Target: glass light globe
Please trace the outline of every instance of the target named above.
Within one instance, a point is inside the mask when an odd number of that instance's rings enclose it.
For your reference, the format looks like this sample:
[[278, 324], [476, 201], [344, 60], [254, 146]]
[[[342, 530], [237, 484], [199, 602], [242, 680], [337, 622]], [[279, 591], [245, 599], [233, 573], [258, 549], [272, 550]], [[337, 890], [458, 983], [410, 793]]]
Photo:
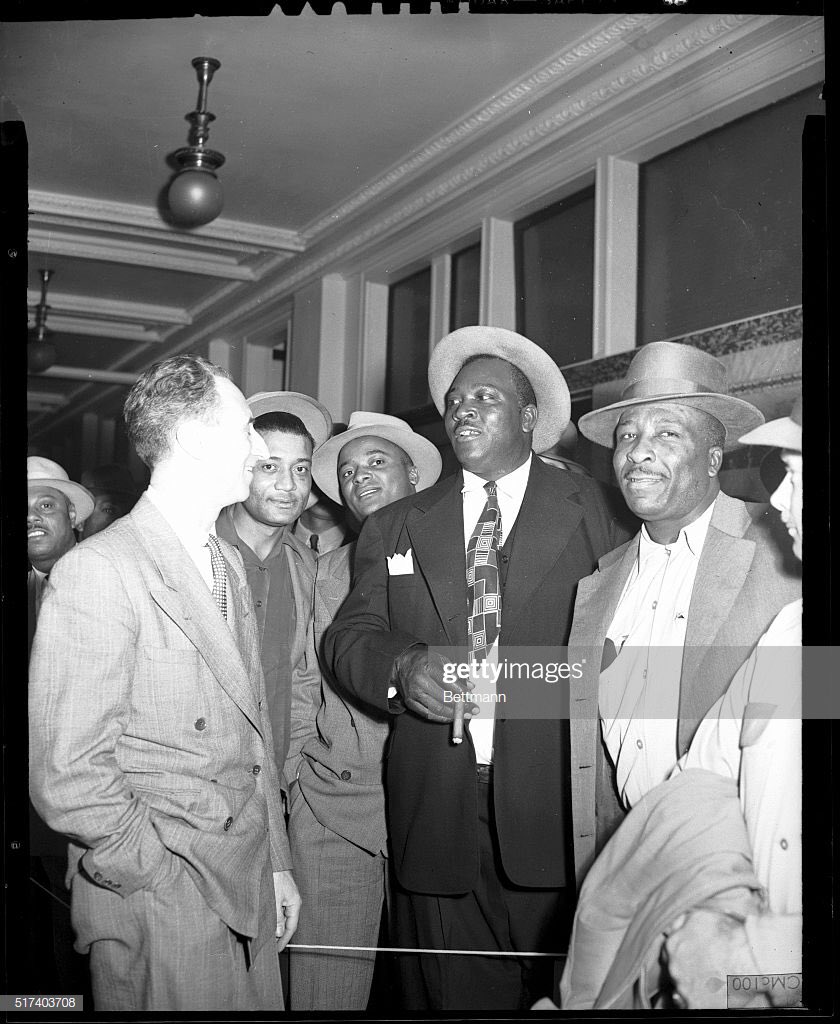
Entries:
[[168, 205], [174, 219], [185, 226], [194, 227], [206, 224], [213, 220], [222, 212], [223, 198], [222, 186], [215, 174], [207, 170], [198, 170], [190, 169], [179, 173], [173, 180], [168, 189]]
[[31, 373], [40, 373], [52, 366], [56, 359], [57, 355], [55, 346], [48, 342], [32, 340], [27, 344], [27, 353], [28, 371]]

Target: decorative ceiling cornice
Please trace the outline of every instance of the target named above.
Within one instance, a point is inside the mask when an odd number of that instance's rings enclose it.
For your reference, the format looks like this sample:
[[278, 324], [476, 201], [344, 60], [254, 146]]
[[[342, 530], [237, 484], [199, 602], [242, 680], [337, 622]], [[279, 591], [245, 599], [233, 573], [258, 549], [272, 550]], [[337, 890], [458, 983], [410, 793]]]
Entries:
[[[184, 309], [179, 307], [107, 299], [91, 296], [53, 292], [49, 296], [50, 317], [56, 315], [77, 316], [105, 320], [112, 322], [117, 319], [127, 323], [160, 325], [169, 324], [183, 326], [192, 323], [191, 315]], [[27, 289], [27, 304], [31, 307], [36, 307], [40, 299], [40, 292], [34, 289]]]
[[[720, 49], [731, 34], [763, 27], [779, 19], [734, 14], [693, 21], [687, 29], [669, 43], [628, 62], [623, 69], [604, 78], [580, 95], [573, 95], [547, 115], [465, 162], [417, 194], [343, 239], [313, 255], [293, 260], [286, 271], [237, 309], [243, 317], [261, 303], [275, 300], [315, 277], [321, 272], [392, 234], [469, 190], [473, 190], [482, 179], [507, 168], [535, 150], [556, 142], [585, 119], [591, 119], [614, 108], [623, 100], [641, 103], [638, 91], [666, 78], [708, 48]], [[820, 60], [820, 53], [811, 54], [812, 61]]]
[[235, 220], [219, 218], [209, 225], [188, 231], [167, 227], [154, 208], [43, 191], [33, 190], [29, 194], [30, 221], [34, 224], [46, 224], [87, 229], [92, 227], [103, 233], [109, 232], [149, 239], [191, 248], [228, 249], [245, 254], [257, 254], [263, 251], [303, 252], [306, 244], [298, 232]]
[[305, 228], [301, 234], [311, 243], [331, 231], [387, 191], [404, 184], [417, 172], [484, 134], [499, 122], [554, 89], [570, 86], [570, 80], [594, 58], [605, 59], [623, 43], [627, 35], [662, 22], [663, 17], [644, 14], [630, 14], [599, 30], [524, 79], [512, 85], [491, 101], [449, 127], [443, 133]]

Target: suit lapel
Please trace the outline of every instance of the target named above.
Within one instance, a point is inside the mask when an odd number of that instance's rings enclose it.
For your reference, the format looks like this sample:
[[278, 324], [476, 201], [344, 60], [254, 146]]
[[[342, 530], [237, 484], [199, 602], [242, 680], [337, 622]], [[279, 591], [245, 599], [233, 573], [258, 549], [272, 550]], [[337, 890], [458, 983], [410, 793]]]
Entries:
[[[236, 638], [224, 620], [205, 582], [186, 550], [161, 514], [147, 498], [143, 497], [130, 515], [140, 544], [154, 563], [161, 577], [161, 586], [150, 587], [151, 598], [191, 641], [222, 688], [249, 719], [257, 730], [261, 732], [258, 700]], [[243, 631], [250, 615], [250, 601], [243, 589], [247, 584], [238, 567], [226, 556], [230, 592], [234, 606], [234, 616], [237, 632]]]
[[699, 562], [690, 604], [681, 676], [679, 720], [683, 731], [684, 723], [699, 721], [719, 693], [719, 680], [713, 679], [706, 681], [700, 669], [720, 630], [729, 618], [736, 600], [743, 588], [755, 554], [755, 542], [743, 538], [752, 520], [742, 505], [721, 492], [717, 499]]
[[516, 522], [508, 572], [502, 600], [502, 630], [501, 643], [506, 643], [509, 636], [515, 635], [521, 616], [531, 614], [531, 597], [559, 559], [577, 528], [583, 515], [581, 506], [563, 496], [558, 501], [556, 470], [545, 467], [537, 458], [533, 457], [527, 486]]
[[466, 560], [463, 536], [463, 523], [462, 474], [453, 478], [452, 486], [432, 505], [425, 507], [421, 499], [407, 516], [405, 526], [411, 545], [415, 570], [422, 573], [449, 641], [454, 646], [464, 646], [467, 641]]
[[578, 585], [570, 646], [593, 646], [602, 647], [609, 627], [614, 617], [624, 586], [638, 558], [639, 544], [639, 534], [622, 548], [608, 554], [600, 560], [598, 572], [580, 581]]

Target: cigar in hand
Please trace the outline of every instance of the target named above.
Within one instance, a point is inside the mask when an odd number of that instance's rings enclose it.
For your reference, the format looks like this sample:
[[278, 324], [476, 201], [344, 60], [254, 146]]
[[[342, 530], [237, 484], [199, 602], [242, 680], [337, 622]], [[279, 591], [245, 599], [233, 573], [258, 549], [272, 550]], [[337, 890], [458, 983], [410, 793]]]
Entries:
[[453, 744], [457, 745], [462, 743], [463, 739], [463, 733], [465, 704], [462, 700], [456, 703], [452, 725], [452, 731], [451, 740]]

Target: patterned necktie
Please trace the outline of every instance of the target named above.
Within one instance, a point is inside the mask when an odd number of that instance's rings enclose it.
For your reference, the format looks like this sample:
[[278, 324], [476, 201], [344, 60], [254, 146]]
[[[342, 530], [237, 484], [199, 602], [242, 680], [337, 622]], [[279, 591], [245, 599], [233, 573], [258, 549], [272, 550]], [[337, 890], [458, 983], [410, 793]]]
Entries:
[[498, 564], [498, 555], [501, 544], [501, 515], [496, 493], [496, 482], [488, 482], [484, 488], [488, 496], [487, 501], [469, 541], [467, 551], [468, 633], [471, 659], [475, 661], [485, 660], [489, 650], [498, 637], [501, 629], [501, 594]]
[[227, 621], [227, 568], [217, 536], [210, 534], [206, 546], [210, 549], [213, 580], [213, 596], [223, 616]]

